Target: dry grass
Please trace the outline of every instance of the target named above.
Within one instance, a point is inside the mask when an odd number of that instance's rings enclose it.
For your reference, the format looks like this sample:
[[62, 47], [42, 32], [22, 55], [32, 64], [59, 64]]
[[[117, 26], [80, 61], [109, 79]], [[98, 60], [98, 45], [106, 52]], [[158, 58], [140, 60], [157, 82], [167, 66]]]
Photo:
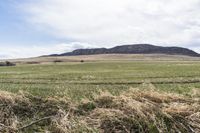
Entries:
[[200, 132], [200, 100], [197, 92], [190, 97], [187, 97], [175, 94], [163, 93], [152, 90], [145, 90], [132, 89], [118, 96], [114, 96], [107, 92], [103, 92], [92, 101], [86, 100], [80, 103], [74, 104], [70, 103], [68, 99], [51, 98], [43, 99], [24, 93], [18, 94], [18, 95], [5, 92], [0, 92], [0, 132], [49, 132], [57, 133], [86, 132], [99, 132], [110, 133], [114, 132], [123, 133], [145, 133], [149, 132], [158, 133], [168, 132], [173, 133], [179, 132], [183, 133], [187, 132], [192, 133], [192, 132], [196, 133]]
[[194, 57], [177, 55], [173, 55], [157, 54], [99, 54], [95, 55], [88, 55], [70, 56], [53, 56], [29, 58], [21, 59], [14, 59], [9, 61], [11, 61], [18, 64], [37, 64], [51, 62], [59, 61], [64, 62], [79, 62], [82, 60], [89, 62], [94, 61], [133, 61], [157, 61], [178, 61], [198, 61], [200, 60], [198, 57]]

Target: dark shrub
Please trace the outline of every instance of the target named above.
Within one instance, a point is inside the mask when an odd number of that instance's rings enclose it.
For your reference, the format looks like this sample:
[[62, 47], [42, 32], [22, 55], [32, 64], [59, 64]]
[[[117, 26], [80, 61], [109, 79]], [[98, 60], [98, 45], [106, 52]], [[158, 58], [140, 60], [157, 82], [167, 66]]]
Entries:
[[52, 62], [57, 63], [64, 62], [61, 60], [55, 60]]
[[5, 62], [0, 62], [0, 66], [14, 66], [17, 65], [11, 62], [7, 61]]
[[5, 63], [6, 66], [15, 66], [15, 64], [11, 62], [7, 61]]

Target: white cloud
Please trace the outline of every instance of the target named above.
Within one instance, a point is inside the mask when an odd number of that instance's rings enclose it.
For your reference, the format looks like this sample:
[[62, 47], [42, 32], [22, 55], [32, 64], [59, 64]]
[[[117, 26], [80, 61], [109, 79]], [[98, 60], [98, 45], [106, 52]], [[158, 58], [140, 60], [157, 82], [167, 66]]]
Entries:
[[44, 31], [48, 32], [60, 38], [71, 38], [80, 42], [85, 42], [93, 44], [97, 46], [112, 46], [117, 44], [136, 43], [150, 43], [162, 45], [175, 45], [182, 46], [197, 41], [200, 36], [200, 0], [126, 0], [39, 0], [21, 5], [27, 14], [27, 20], [37, 27], [42, 27]]
[[40, 46], [42, 45], [28, 46], [20, 46], [22, 47], [16, 46], [11, 46], [7, 45], [6, 47], [4, 44], [4, 46], [0, 48], [1, 53], [0, 55], [1, 59], [8, 59], [19, 58], [23, 58], [34, 57], [44, 55], [56, 54], [60, 54], [62, 53], [71, 51], [78, 48], [92, 48], [92, 46], [86, 43], [72, 42], [74, 43], [70, 43], [66, 44], [65, 43], [61, 44], [51, 45], [46, 45]]
[[62, 40], [66, 40], [70, 39], [78, 42], [55, 44], [56, 45], [49, 44], [31, 46], [27, 44], [20, 47], [19, 46], [1, 45], [0, 52], [0, 58], [15, 58], [30, 57], [67, 52], [78, 48], [99, 47], [110, 47], [123, 44], [144, 43], [148, 43], [167, 46], [170, 45], [182, 46], [190, 48], [196, 51], [200, 52], [200, 0], [121, 0], [31, 0], [24, 3], [19, 3], [18, 7], [26, 14], [26, 21], [42, 32], [47, 32]]

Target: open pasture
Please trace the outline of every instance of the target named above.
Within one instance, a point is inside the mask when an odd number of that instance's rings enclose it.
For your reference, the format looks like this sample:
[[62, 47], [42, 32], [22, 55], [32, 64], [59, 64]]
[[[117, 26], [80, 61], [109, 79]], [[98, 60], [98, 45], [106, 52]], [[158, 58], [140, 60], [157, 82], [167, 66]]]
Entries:
[[98, 93], [106, 90], [110, 92], [115, 95], [130, 88], [144, 88], [144, 86], [150, 86], [159, 90], [169, 92], [174, 92], [186, 95], [192, 91], [192, 90], [200, 88], [200, 62], [196, 61], [100, 61], [98, 62], [86, 62], [82, 63], [78, 62], [67, 62], [44, 64], [30, 65], [24, 64], [20, 64], [16, 66], [12, 67], [0, 67], [0, 89], [11, 92], [16, 92], [23, 91], [28, 92], [34, 95], [41, 96], [53, 96], [68, 97], [73, 100], [78, 101], [84, 98], [92, 98], [93, 93]]

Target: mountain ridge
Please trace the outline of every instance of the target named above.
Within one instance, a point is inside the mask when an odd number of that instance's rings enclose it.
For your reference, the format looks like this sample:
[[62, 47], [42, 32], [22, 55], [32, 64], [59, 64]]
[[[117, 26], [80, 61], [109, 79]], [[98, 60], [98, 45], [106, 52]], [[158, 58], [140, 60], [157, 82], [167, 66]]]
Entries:
[[200, 54], [194, 51], [187, 48], [179, 47], [170, 47], [158, 46], [150, 44], [133, 44], [129, 45], [124, 45], [118, 46], [111, 48], [100, 48], [82, 49], [77, 49], [71, 52], [68, 52], [60, 54], [53, 54], [49, 56], [70, 56], [87, 55], [106, 54], [159, 54], [176, 55], [183, 55], [196, 57], [200, 57]]

